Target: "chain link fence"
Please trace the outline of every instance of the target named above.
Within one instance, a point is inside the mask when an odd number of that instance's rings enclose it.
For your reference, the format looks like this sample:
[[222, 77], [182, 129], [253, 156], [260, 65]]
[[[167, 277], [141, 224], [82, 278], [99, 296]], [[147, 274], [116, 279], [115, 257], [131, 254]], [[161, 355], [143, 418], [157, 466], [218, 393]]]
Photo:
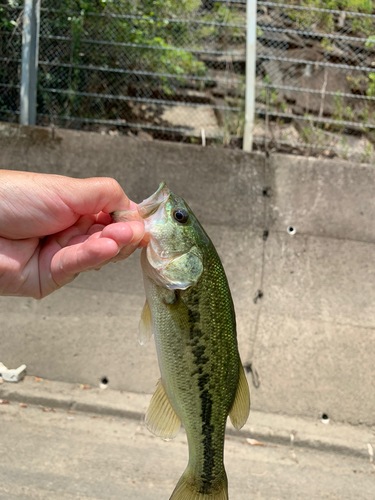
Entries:
[[[360, 8], [362, 12], [351, 12], [315, 7], [329, 3], [317, 1], [302, 2], [310, 5], [301, 6], [299, 1], [288, 5], [280, 3], [259, 1], [257, 20], [258, 32], [257, 55], [256, 112], [258, 120], [254, 130], [254, 140], [258, 145], [280, 151], [291, 151], [304, 154], [322, 154], [328, 156], [337, 155], [364, 162], [374, 160], [375, 123], [375, 16], [371, 14], [373, 9], [371, 1], [346, 2], [349, 9]], [[344, 2], [330, 1], [338, 6]]]
[[[210, 141], [241, 147], [245, 114], [246, 22], [246, 0], [143, 0], [41, 0], [37, 105], [37, 123], [116, 134], [146, 132], [151, 136], [195, 142]], [[254, 95], [255, 107], [254, 148], [314, 155], [339, 156], [357, 161], [373, 161], [375, 137], [375, 18], [371, 0], [306, 0], [299, 3], [295, 0], [288, 3], [257, 1], [257, 57]], [[0, 63], [0, 120], [18, 121], [22, 32], [22, 0], [9, 0], [0, 5], [1, 44]]]
[[173, 134], [194, 139], [204, 134], [207, 138], [240, 137], [242, 132], [246, 27], [246, 6], [229, 3], [193, 0], [157, 2], [132, 2], [128, 1], [86, 2], [86, 8], [77, 9], [79, 2], [67, 0], [43, 0], [41, 11], [38, 101], [38, 122], [66, 127], [122, 131], [144, 129], [153, 134]]
[[18, 122], [20, 110], [20, 81], [21, 63], [22, 41], [22, 22], [23, 14], [21, 2], [13, 1], [15, 2], [0, 3], [0, 121]]

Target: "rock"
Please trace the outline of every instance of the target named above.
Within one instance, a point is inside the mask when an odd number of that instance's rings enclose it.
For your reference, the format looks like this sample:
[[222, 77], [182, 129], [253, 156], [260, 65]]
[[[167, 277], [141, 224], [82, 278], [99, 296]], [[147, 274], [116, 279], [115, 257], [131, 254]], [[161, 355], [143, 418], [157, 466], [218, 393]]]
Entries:
[[[312, 47], [307, 47], [295, 49], [288, 50], [287, 55], [283, 54], [282, 57], [286, 57], [289, 59], [304, 60], [308, 61], [319, 62], [324, 61], [323, 50], [319, 44], [316, 44]], [[291, 61], [283, 61], [282, 66], [284, 70], [288, 70], [292, 66], [298, 64], [304, 65], [304, 63], [298, 63]]]
[[201, 107], [193, 108], [185, 106], [176, 105], [174, 106], [163, 106], [163, 111], [161, 117], [163, 124], [168, 127], [181, 128], [182, 133], [192, 136], [201, 137], [201, 129], [204, 128], [205, 130], [206, 137], [209, 137], [220, 132], [215, 112], [212, 108]]
[[[346, 74], [338, 69], [327, 67], [324, 68], [320, 67], [317, 68], [312, 65], [308, 65], [311, 73], [303, 72], [301, 67], [298, 71], [286, 73], [283, 80], [283, 84], [287, 86], [303, 88], [320, 91], [321, 93], [325, 89], [326, 92], [337, 92], [338, 88], [343, 93], [351, 93], [351, 89]], [[309, 112], [319, 114], [323, 102], [323, 115], [331, 115], [336, 111], [338, 106], [345, 107], [351, 104], [348, 98], [342, 97], [339, 102], [337, 96], [324, 94], [303, 92], [287, 90], [283, 92], [287, 99], [295, 103], [295, 105], [301, 107], [304, 113]]]
[[[227, 47], [225, 50], [229, 53], [223, 54], [209, 54], [204, 53], [199, 55], [199, 59], [209, 65], [213, 65], [221, 63], [227, 64], [228, 62], [235, 63], [246, 63], [246, 50], [244, 44], [231, 47]], [[207, 50], [217, 50], [217, 47], [206, 47]]]
[[306, 44], [304, 40], [297, 34], [293, 33], [287, 33], [287, 36], [289, 40], [288, 45], [289, 43], [289, 49], [300, 48], [302, 48], [306, 46]]
[[267, 60], [269, 61], [264, 61], [262, 65], [264, 69], [265, 73], [269, 79], [271, 84], [274, 85], [278, 86], [283, 85], [284, 72], [281, 69], [281, 63], [280, 61], [272, 60]]
[[153, 139], [152, 135], [151, 135], [143, 130], [139, 130], [137, 136], [136, 136], [138, 140], [148, 141], [152, 141]]
[[339, 28], [343, 28], [345, 24], [346, 16], [346, 12], [344, 11], [342, 11], [339, 16], [337, 25]]
[[295, 124], [281, 124], [275, 121], [270, 121], [267, 129], [263, 120], [257, 122], [253, 130], [253, 137], [256, 142], [262, 143], [262, 140], [267, 139], [267, 141], [275, 141], [290, 145], [292, 147], [298, 147], [298, 145], [304, 144], [299, 133], [294, 125]]
[[375, 152], [373, 144], [367, 138], [364, 134], [356, 135], [328, 132], [320, 128], [313, 126], [315, 125], [301, 119], [295, 121], [295, 126], [306, 146], [310, 144], [314, 147], [310, 152], [318, 152], [319, 150], [324, 151], [330, 150], [334, 152], [336, 156], [343, 158], [356, 163], [369, 163], [375, 159]]
[[229, 95], [235, 97], [239, 96], [243, 96], [245, 91], [243, 81], [240, 76], [233, 72], [216, 70], [212, 70], [210, 73], [210, 77], [220, 79], [220, 81], [216, 82], [215, 85], [210, 92], [214, 97], [224, 97]]
[[342, 135], [340, 139], [341, 143], [342, 151], [341, 155], [350, 161], [354, 162], [365, 163], [370, 163], [374, 161], [375, 157], [375, 153], [373, 144], [363, 135], [358, 137], [353, 135]]
[[257, 26], [262, 30], [263, 27], [268, 26], [274, 27], [278, 27], [277, 22], [276, 20], [266, 13], [262, 13], [264, 14], [258, 14], [257, 17]]
[[266, 45], [274, 45], [276, 41], [276, 43], [280, 44], [280, 43], [284, 44], [285, 48], [288, 48], [288, 44], [289, 40], [288, 36], [285, 33], [276, 31], [268, 30], [264, 27], [259, 26], [262, 32], [258, 37], [258, 40], [262, 43]]
[[[356, 54], [349, 46], [346, 41], [337, 40], [335, 43], [329, 45], [325, 52], [325, 54], [329, 62], [352, 65], [355, 66], [362, 65], [363, 63], [361, 59], [361, 53]], [[364, 54], [365, 59], [367, 54]]]

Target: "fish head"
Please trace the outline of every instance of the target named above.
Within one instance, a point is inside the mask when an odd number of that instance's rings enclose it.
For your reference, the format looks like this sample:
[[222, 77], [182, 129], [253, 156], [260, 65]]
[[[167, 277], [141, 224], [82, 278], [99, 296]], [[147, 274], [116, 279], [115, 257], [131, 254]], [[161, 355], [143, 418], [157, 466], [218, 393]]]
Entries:
[[[161, 192], [162, 198], [159, 196], [157, 200], [158, 207], [153, 207], [152, 212], [145, 219], [145, 231], [149, 236], [152, 249], [162, 258], [171, 258], [182, 254], [190, 250], [195, 243], [194, 226], [194, 216], [189, 208], [182, 198], [174, 194], [165, 186]], [[146, 207], [141, 207], [142, 210]]]
[[190, 208], [182, 198], [171, 192], [163, 181], [156, 192], [137, 206], [136, 210], [124, 212], [115, 212], [112, 216], [115, 221], [126, 220], [144, 220], [146, 239], [148, 243], [146, 248], [142, 253], [141, 260], [143, 271], [159, 285], [169, 289], [186, 289], [195, 284], [203, 272], [203, 263], [204, 257], [201, 244], [209, 240]]

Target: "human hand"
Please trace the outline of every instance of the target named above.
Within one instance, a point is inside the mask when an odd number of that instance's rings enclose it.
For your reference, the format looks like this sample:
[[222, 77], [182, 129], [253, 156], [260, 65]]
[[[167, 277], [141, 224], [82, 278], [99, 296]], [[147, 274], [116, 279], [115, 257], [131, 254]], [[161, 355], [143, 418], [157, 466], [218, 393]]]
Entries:
[[109, 213], [115, 210], [128, 210], [136, 206], [127, 197], [120, 186], [114, 179], [108, 178], [74, 179], [62, 176], [0, 170], [0, 295], [26, 296], [41, 299], [71, 281], [82, 272], [99, 268], [108, 263], [121, 260], [129, 256], [140, 244], [144, 234], [143, 222], [127, 222], [113, 223]]

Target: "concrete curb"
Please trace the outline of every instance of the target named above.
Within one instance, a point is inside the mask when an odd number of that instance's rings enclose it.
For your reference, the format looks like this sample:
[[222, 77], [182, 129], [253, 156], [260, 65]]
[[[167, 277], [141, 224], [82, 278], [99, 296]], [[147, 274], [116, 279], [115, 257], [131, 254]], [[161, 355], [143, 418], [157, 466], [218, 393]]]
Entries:
[[[298, 448], [306, 448], [347, 455], [370, 460], [369, 450], [375, 449], [375, 429], [363, 426], [357, 427], [337, 423], [323, 424], [320, 420], [314, 421], [298, 418], [252, 411], [248, 423], [239, 431], [235, 430], [228, 421], [227, 434], [247, 441], [251, 445], [280, 445]], [[4, 383], [0, 385], [0, 399], [23, 404], [59, 409], [74, 412], [83, 412], [91, 414], [134, 419], [143, 422], [145, 413], [152, 395], [132, 393], [107, 389], [91, 388], [87, 386], [62, 382], [42, 380], [34, 377], [26, 377], [23, 381], [17, 384]]]
[[121, 418], [142, 419], [149, 402], [150, 396], [146, 395], [129, 393], [107, 389], [95, 389], [85, 385], [43, 380], [36, 377], [26, 377], [20, 384], [5, 384], [0, 385], [0, 399], [31, 405], [77, 412], [82, 412], [103, 415], [113, 416]]

